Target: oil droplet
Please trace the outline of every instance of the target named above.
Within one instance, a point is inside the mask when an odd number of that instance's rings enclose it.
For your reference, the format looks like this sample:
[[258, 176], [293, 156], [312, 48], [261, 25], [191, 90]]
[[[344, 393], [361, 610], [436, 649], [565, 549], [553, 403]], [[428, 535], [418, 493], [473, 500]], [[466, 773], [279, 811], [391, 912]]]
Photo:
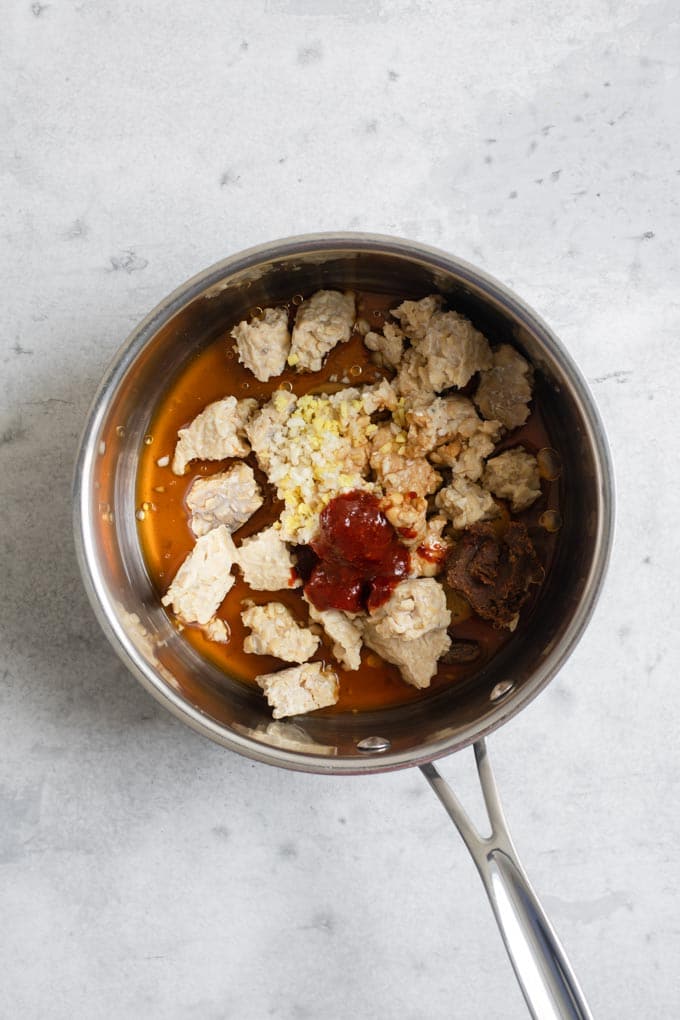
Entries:
[[304, 301], [303, 295], [296, 293], [292, 298], [292, 305], [298, 306]]
[[121, 438], [125, 437], [126, 432], [126, 428], [122, 425], [118, 425], [116, 428], [116, 434]]
[[544, 447], [537, 453], [537, 461], [540, 476], [546, 480], [553, 481], [560, 477], [562, 470], [562, 466], [560, 457], [556, 450], [550, 447]]
[[141, 509], [136, 512], [136, 518], [138, 521], [142, 521], [146, 518], [145, 510]]
[[557, 533], [561, 528], [563, 523], [561, 516], [557, 510], [550, 509], [543, 512], [539, 518], [538, 523], [542, 527], [549, 533]]
[[150, 446], [153, 442], [153, 437], [151, 434], [147, 434], [144, 438], [144, 444], [148, 446]]

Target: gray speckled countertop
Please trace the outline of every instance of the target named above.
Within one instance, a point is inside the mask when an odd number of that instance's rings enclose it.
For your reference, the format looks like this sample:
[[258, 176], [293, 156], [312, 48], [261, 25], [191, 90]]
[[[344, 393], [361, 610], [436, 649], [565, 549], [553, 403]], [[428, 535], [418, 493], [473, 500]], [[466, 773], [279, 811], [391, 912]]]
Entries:
[[[3, 331], [0, 340], [0, 550], [2, 653], [0, 702], [0, 1014], [4, 1020], [283, 1018], [523, 1018], [526, 1013], [472, 864], [441, 808], [415, 771], [351, 780], [289, 774], [246, 761], [203, 740], [166, 714], [124, 670], [101, 634], [81, 588], [71, 543], [70, 478], [77, 439], [96, 381], [130, 328], [174, 286], [215, 259], [269, 238], [325, 229], [361, 229], [409, 236], [451, 250], [506, 281], [555, 327], [591, 383], [610, 434], [618, 485], [617, 539], [606, 591], [580, 647], [545, 693], [489, 743], [515, 839], [599, 1019], [675, 1018], [680, 1014], [678, 871], [679, 488], [677, 483], [678, 305], [678, 10], [671, 2], [444, 3], [421, 0], [238, 0], [228, 3], [24, 1], [6, 9], [2, 46]], [[466, 800], [473, 796], [470, 756], [442, 763]]]

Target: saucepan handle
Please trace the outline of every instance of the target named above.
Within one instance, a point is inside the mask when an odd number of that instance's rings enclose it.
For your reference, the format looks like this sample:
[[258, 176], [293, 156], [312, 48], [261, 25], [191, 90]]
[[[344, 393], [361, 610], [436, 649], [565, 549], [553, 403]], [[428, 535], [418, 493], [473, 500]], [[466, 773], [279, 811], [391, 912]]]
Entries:
[[592, 1015], [562, 947], [521, 865], [508, 831], [484, 740], [480, 740], [474, 746], [478, 773], [491, 828], [491, 835], [483, 838], [476, 830], [456, 796], [431, 763], [421, 766], [421, 770], [457, 827], [476, 865], [492, 907], [510, 959], [531, 1015], [536, 1020], [592, 1020]]

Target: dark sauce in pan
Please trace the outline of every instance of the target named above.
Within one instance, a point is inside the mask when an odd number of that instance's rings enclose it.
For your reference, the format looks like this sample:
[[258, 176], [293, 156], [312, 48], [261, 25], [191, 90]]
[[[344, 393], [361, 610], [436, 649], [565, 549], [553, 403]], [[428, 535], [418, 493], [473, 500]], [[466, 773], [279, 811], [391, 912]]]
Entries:
[[[195, 541], [188, 522], [184, 498], [194, 479], [225, 470], [234, 461], [192, 462], [183, 477], [173, 475], [170, 466], [158, 467], [157, 460], [173, 455], [178, 432], [210, 403], [232, 393], [236, 398], [255, 397], [262, 404], [282, 385], [297, 394], [331, 392], [349, 385], [363, 385], [378, 381], [385, 373], [373, 364], [359, 334], [331, 352], [320, 372], [298, 375], [291, 369], [263, 384], [239, 363], [227, 330], [195, 356], [170, 384], [152, 422], [141, 453], [137, 485], [137, 500], [140, 538], [149, 574], [160, 596], [164, 594]], [[346, 672], [334, 662], [330, 644], [324, 639], [313, 659], [332, 662], [341, 682], [339, 704], [323, 712], [375, 710], [423, 699], [449, 685], [468, 683], [513, 636], [508, 630], [496, 628], [472, 614], [465, 600], [450, 591], [446, 596], [452, 615], [451, 637], [477, 643], [480, 649], [476, 659], [441, 665], [428, 690], [420, 691], [404, 683], [397, 669], [364, 647], [360, 670]], [[231, 638], [227, 645], [209, 641], [198, 627], [184, 626], [183, 635], [200, 653], [230, 675], [251, 684], [257, 675], [289, 666], [274, 657], [245, 654], [242, 642], [249, 632], [240, 621], [241, 603], [246, 598], [258, 604], [276, 600], [286, 605], [303, 626], [308, 622], [307, 610], [299, 589], [276, 592], [251, 591], [235, 568], [236, 581], [217, 614], [230, 626]], [[557, 534], [538, 523], [547, 510], [558, 515], [559, 480], [542, 480], [542, 497], [524, 513], [513, 516], [526, 525], [547, 575], [553, 558]], [[532, 454], [553, 446], [537, 401], [526, 424], [503, 438], [496, 451], [521, 444]], [[233, 537], [236, 543], [273, 523], [283, 508], [251, 455], [247, 461], [253, 468], [266, 502]], [[387, 311], [401, 301], [403, 296], [357, 292], [357, 318], [364, 318], [373, 329], [381, 330]], [[520, 628], [526, 627], [540, 589], [534, 585], [531, 598], [521, 611]], [[295, 312], [296, 300], [290, 304], [291, 319]]]

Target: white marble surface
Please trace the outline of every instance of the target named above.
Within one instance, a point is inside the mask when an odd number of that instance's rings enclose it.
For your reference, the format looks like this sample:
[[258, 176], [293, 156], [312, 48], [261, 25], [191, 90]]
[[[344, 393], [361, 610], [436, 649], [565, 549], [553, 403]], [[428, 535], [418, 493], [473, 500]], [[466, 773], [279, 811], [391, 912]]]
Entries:
[[[516, 842], [574, 963], [597, 1019], [680, 1016], [678, 865], [679, 491], [676, 478], [678, 423], [678, 8], [671, 2], [426, 2], [422, 0], [238, 0], [226, 3], [26, 1], [5, 5], [2, 70], [3, 308], [0, 440], [1, 669], [0, 710], [0, 1017], [196, 1020], [283, 1018], [523, 1018], [526, 1012], [469, 858], [440, 807], [415, 771], [355, 780], [287, 774], [240, 759], [199, 738], [163, 712], [123, 669], [98, 629], [79, 583], [71, 542], [70, 474], [78, 434], [98, 377], [132, 325], [177, 283], [217, 259], [258, 241], [305, 231], [348, 228], [402, 234], [452, 250], [508, 282], [554, 326], [590, 379], [609, 431], [619, 484], [617, 540], [606, 592], [577, 652], [546, 692], [490, 743]], [[471, 797], [470, 760], [464, 755], [444, 762], [443, 772]]]

